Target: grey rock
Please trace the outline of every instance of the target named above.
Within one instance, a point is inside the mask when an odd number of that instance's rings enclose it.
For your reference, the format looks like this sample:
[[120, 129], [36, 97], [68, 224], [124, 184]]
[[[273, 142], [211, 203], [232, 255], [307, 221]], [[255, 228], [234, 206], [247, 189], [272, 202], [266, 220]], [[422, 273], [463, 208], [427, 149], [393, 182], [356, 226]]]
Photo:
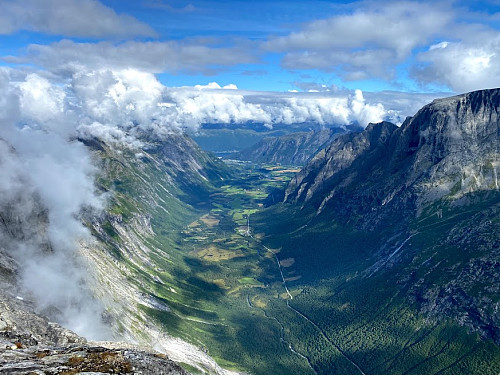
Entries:
[[17, 375], [38, 373], [45, 374], [139, 374], [162, 375], [184, 375], [188, 373], [179, 366], [162, 355], [153, 353], [135, 350], [116, 350], [83, 345], [63, 347], [45, 347], [41, 346], [25, 347], [16, 350], [8, 349], [0, 349], [0, 373], [5, 374], [13, 374]]

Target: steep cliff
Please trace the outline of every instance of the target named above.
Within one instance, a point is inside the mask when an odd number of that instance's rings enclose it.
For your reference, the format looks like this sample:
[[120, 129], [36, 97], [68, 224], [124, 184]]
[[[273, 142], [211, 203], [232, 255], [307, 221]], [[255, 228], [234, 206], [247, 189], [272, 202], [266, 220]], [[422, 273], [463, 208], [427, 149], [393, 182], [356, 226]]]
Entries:
[[452, 199], [457, 199], [468, 193], [484, 190], [497, 190], [499, 185], [497, 174], [498, 166], [499, 125], [499, 90], [485, 90], [450, 98], [437, 100], [421, 109], [415, 116], [406, 120], [400, 128], [388, 123], [370, 124], [363, 133], [343, 135], [315, 157], [292, 181], [288, 187], [285, 196], [287, 202], [308, 203], [315, 206], [319, 212], [330, 206], [340, 209], [340, 215], [358, 218], [361, 225], [377, 225], [383, 217], [399, 212], [408, 215], [407, 209], [418, 214], [426, 204], [448, 196]]
[[[62, 306], [41, 300], [46, 297], [47, 301], [51, 301], [51, 297], [32, 293], [26, 280], [29, 276], [29, 267], [33, 264], [40, 267], [47, 266], [40, 260], [59, 259], [52, 247], [48, 233], [49, 219], [47, 212], [21, 163], [15, 150], [0, 138], [0, 174], [2, 178], [0, 202], [0, 373], [5, 374], [27, 374], [42, 373], [50, 374], [92, 372], [115, 374], [134, 374], [138, 373], [159, 374], [188, 374], [183, 369], [166, 357], [147, 348], [133, 347], [124, 343], [92, 343], [53, 321], [65, 314], [58, 309]], [[54, 268], [53, 272], [63, 272], [63, 270]], [[58, 285], [62, 290], [65, 285]]]
[[131, 341], [160, 350], [172, 359], [211, 374], [231, 373], [223, 369], [208, 355], [199, 342], [190, 337], [190, 342], [179, 339], [179, 335], [187, 338], [187, 333], [174, 331], [164, 325], [180, 319], [192, 319], [184, 316], [185, 307], [195, 302], [185, 298], [183, 291], [187, 290], [190, 296], [194, 290], [207, 294], [202, 287], [190, 283], [191, 274], [181, 277], [176, 276], [184, 266], [185, 249], [177, 245], [178, 234], [205, 209], [210, 206], [209, 196], [214, 190], [214, 184], [222, 183], [229, 174], [228, 168], [218, 159], [204, 152], [188, 137], [182, 134], [173, 133], [160, 140], [145, 139], [141, 148], [121, 147], [117, 145], [110, 145], [97, 138], [85, 141], [92, 151], [100, 172], [98, 179], [98, 186], [109, 195], [108, 207], [102, 215], [91, 219], [87, 223], [94, 237], [93, 241], [82, 243], [82, 253], [96, 277], [92, 287], [94, 293], [105, 303], [107, 312], [117, 321], [119, 334]]

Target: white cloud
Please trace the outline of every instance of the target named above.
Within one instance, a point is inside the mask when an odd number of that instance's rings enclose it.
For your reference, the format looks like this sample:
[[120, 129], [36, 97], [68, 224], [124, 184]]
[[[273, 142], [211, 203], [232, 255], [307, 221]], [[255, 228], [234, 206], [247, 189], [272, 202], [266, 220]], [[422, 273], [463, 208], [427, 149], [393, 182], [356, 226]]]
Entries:
[[235, 85], [221, 86], [214, 82], [204, 85], [197, 85], [193, 87], [166, 87], [160, 84], [152, 74], [128, 70], [114, 72], [106, 70], [94, 72], [76, 74], [71, 83], [72, 93], [81, 110], [79, 125], [77, 129], [81, 136], [95, 136], [107, 141], [140, 144], [141, 134], [153, 132], [159, 137], [172, 131], [188, 128], [195, 129], [205, 123], [223, 123], [227, 124], [253, 122], [267, 124], [291, 124], [312, 122], [322, 125], [334, 125], [341, 126], [356, 122], [364, 126], [368, 123], [385, 120], [387, 112], [381, 103], [366, 102], [361, 91], [336, 93], [264, 93], [238, 90]]
[[[1, 247], [10, 252], [20, 266], [19, 281], [34, 297], [40, 310], [47, 308], [61, 312], [56, 318], [59, 322], [81, 334], [97, 339], [110, 338], [108, 327], [101, 321], [102, 305], [93, 299], [85, 285], [86, 272], [75, 258], [79, 240], [88, 239], [90, 235], [79, 219], [83, 209], [90, 210], [100, 210], [103, 206], [103, 198], [95, 194], [94, 177], [96, 172], [87, 149], [80, 142], [70, 141], [68, 136], [75, 127], [72, 123], [75, 118], [71, 110], [67, 110], [66, 102], [67, 96], [65, 90], [34, 74], [28, 75], [20, 82], [11, 80], [16, 73], [7, 69], [0, 69], [0, 101], [4, 115], [0, 117], [0, 137], [7, 140], [15, 149], [15, 153], [0, 140], [0, 205], [9, 205], [16, 208], [16, 216], [22, 225], [41, 225], [28, 229], [33, 233], [42, 229], [44, 224], [35, 222], [42, 208], [48, 214], [47, 233], [51, 246], [50, 253], [41, 243], [30, 238], [0, 238]], [[41, 209], [34, 209], [39, 204]]]
[[165, 95], [171, 103], [172, 117], [177, 124], [190, 124], [194, 126], [205, 123], [237, 123], [254, 122], [268, 124], [296, 124], [313, 122], [322, 125], [331, 125], [342, 126], [356, 122], [364, 126], [371, 122], [382, 121], [386, 113], [383, 105], [379, 103], [366, 103], [360, 90], [353, 93], [345, 92], [301, 93], [297, 92], [279, 93], [265, 93], [236, 90], [218, 89], [219, 86], [212, 83], [200, 89], [202, 86], [178, 88], [168, 88]]
[[272, 121], [271, 116], [258, 104], [250, 103], [246, 102], [245, 97], [239, 92], [231, 88], [221, 88], [217, 83], [211, 83], [206, 86], [202, 86], [175, 88], [167, 88], [165, 94], [166, 99], [173, 104], [172, 109], [172, 115], [175, 123], [182, 125], [187, 124], [196, 127], [203, 123], [242, 123], [250, 121], [267, 123]]
[[365, 92], [364, 96], [370, 103], [382, 103], [387, 110], [386, 118], [390, 121], [398, 125], [402, 123], [407, 116], [412, 116], [425, 105], [429, 103], [434, 99], [446, 97], [450, 95], [449, 93], [414, 93], [394, 91], [383, 91], [379, 92]]
[[445, 85], [457, 92], [464, 92], [487, 88], [500, 87], [500, 67], [497, 62], [500, 58], [500, 33], [486, 37], [481, 44], [473, 43], [467, 40], [456, 42], [448, 42], [437, 47], [431, 46], [428, 51], [419, 54], [418, 59], [422, 64], [413, 70], [413, 75], [424, 84], [434, 84], [436, 83]]
[[395, 81], [405, 85], [417, 83], [430, 88], [442, 87], [461, 92], [500, 86], [500, 69], [496, 63], [500, 50], [500, 32], [494, 28], [496, 15], [475, 11], [448, 1], [430, 2], [426, 1], [378, 2], [365, 1], [351, 4], [352, 13], [338, 14], [332, 17], [307, 23], [301, 29], [286, 36], [272, 38], [264, 44], [266, 50], [283, 54], [281, 65], [288, 69], [316, 69], [333, 73], [348, 81], [376, 79]]
[[364, 79], [374, 77], [391, 78], [394, 74], [393, 70], [394, 64], [400, 63], [410, 56], [415, 48], [426, 44], [436, 35], [443, 31], [453, 21], [453, 11], [447, 5], [405, 1], [404, 2], [376, 3], [366, 3], [351, 14], [344, 14], [306, 24], [302, 30], [283, 37], [273, 38], [265, 44], [267, 50], [285, 53], [282, 63], [284, 67], [292, 69], [309, 69], [313, 68], [335, 72], [350, 80]]
[[71, 82], [71, 87], [75, 96], [81, 104], [82, 115], [90, 117], [94, 120], [104, 123], [119, 124], [125, 125], [129, 123], [144, 123], [151, 121], [151, 117], [156, 113], [158, 103], [161, 102], [163, 87], [152, 74], [140, 72], [135, 70], [128, 69], [121, 71], [113, 72], [106, 70], [75, 74]]
[[310, 92], [337, 92], [339, 91], [339, 87], [335, 85], [329, 85], [312, 82], [296, 81], [292, 84], [302, 90]]
[[25, 0], [21, 1], [11, 0], [3, 0], [2, 5], [2, 10], [0, 14], [0, 34], [11, 34], [20, 30], [29, 30], [54, 35], [59, 35], [73, 37], [90, 37], [94, 38], [109, 37], [155, 36], [155, 32], [147, 25], [128, 15], [119, 15], [112, 9], [95, 0]]
[[446, 48], [449, 44], [449, 42], [445, 41], [439, 43], [431, 45], [429, 48], [430, 51], [438, 49], [442, 49]]
[[191, 87], [167, 87], [161, 84], [153, 74], [132, 69], [114, 70], [101, 69], [93, 71], [79, 71], [63, 83], [55, 84], [35, 73], [28, 74], [19, 82], [4, 85], [7, 91], [17, 90], [10, 100], [19, 104], [19, 122], [31, 129], [39, 129], [67, 138], [76, 137], [97, 137], [109, 143], [117, 142], [136, 147], [142, 146], [143, 134], [154, 134], [158, 137], [187, 128], [194, 129], [205, 123], [239, 124], [249, 122], [268, 124], [290, 124], [313, 123], [330, 126], [343, 126], [355, 123], [365, 126], [370, 122], [389, 120], [399, 123], [407, 115], [412, 115], [430, 96], [415, 101], [415, 96], [407, 95], [405, 100], [398, 100], [400, 93], [386, 94], [363, 93], [359, 90], [351, 91], [322, 87], [326, 91], [312, 90], [305, 92], [272, 93], [240, 90], [233, 84], [222, 87], [215, 82]]
[[23, 117], [29, 119], [49, 125], [63, 115], [65, 108], [65, 93], [63, 88], [53, 85], [46, 79], [34, 74], [29, 74], [24, 82], [20, 83], [20, 109]]

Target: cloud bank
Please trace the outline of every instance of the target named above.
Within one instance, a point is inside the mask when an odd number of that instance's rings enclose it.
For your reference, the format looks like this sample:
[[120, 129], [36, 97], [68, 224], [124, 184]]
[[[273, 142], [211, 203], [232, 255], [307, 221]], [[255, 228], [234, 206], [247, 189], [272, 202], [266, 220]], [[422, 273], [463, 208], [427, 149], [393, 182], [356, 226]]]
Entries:
[[238, 90], [234, 84], [222, 87], [215, 83], [190, 87], [165, 87], [151, 74], [128, 69], [120, 71], [103, 71], [80, 73], [75, 75], [70, 84], [71, 91], [81, 110], [78, 129], [80, 136], [95, 136], [109, 140], [114, 139], [122, 139], [126, 142], [131, 142], [131, 138], [140, 139], [140, 133], [153, 131], [158, 137], [180, 129], [196, 130], [200, 125], [207, 123], [239, 124], [248, 122], [261, 123], [271, 126], [275, 124], [290, 124], [313, 123], [325, 126], [343, 126], [355, 123], [365, 126], [370, 122], [377, 122], [386, 119], [395, 119], [382, 103], [368, 102], [361, 91], [337, 93], [265, 93]]
[[466, 40], [457, 42], [443, 42], [431, 46], [427, 51], [420, 53], [417, 57], [421, 63], [413, 68], [413, 76], [424, 84], [434, 84], [439, 83], [451, 88], [457, 92], [465, 92], [474, 90], [478, 88], [491, 88], [500, 87], [500, 67], [497, 62], [500, 57], [500, 33], [488, 33], [483, 36], [484, 42], [479, 45]]
[[267, 50], [285, 53], [282, 62], [283, 67], [290, 69], [318, 69], [335, 72], [347, 80], [358, 80], [376, 77], [391, 79], [395, 77], [395, 65], [407, 59], [415, 48], [425, 44], [453, 22], [453, 14], [448, 6], [444, 7], [440, 4], [431, 4], [404, 1], [398, 2], [369, 4], [349, 14], [343, 14], [306, 24], [301, 31], [294, 32], [284, 37], [272, 38], [264, 45]]
[[346, 81], [381, 79], [387, 82], [399, 80], [418, 84], [423, 88], [447, 87], [456, 93], [500, 86], [500, 71], [495, 61], [500, 57], [500, 31], [488, 24], [496, 25], [499, 14], [479, 13], [451, 2], [404, 1], [400, 2], [384, 2], [365, 2], [353, 3], [351, 10], [331, 17], [306, 23], [296, 31], [280, 37], [270, 37], [262, 46], [267, 51], [284, 54], [281, 60], [282, 67], [295, 70], [312, 69], [334, 73]]
[[116, 70], [133, 69], [153, 73], [167, 72], [172, 73], [184, 73], [193, 74], [197, 73], [212, 74], [221, 69], [244, 63], [252, 63], [257, 61], [256, 57], [244, 46], [223, 47], [213, 44], [206, 40], [201, 43], [197, 40], [177, 41], [152, 41], [146, 42], [128, 41], [119, 44], [106, 41], [95, 43], [79, 43], [66, 39], [49, 45], [31, 44], [27, 46], [25, 55], [16, 57], [12, 56], [4, 57], [5, 61], [18, 64], [31, 63], [63, 77], [70, 77], [75, 71], [88, 70]]
[[167, 87], [161, 84], [153, 74], [132, 69], [113, 70], [108, 69], [75, 71], [70, 78], [62, 81], [52, 82], [46, 77], [36, 73], [22, 74], [11, 69], [3, 69], [12, 81], [8, 83], [8, 90], [17, 92], [19, 122], [31, 129], [37, 129], [55, 134], [66, 139], [96, 137], [108, 142], [118, 142], [136, 147], [140, 146], [145, 134], [153, 134], [160, 138], [174, 131], [195, 130], [206, 123], [238, 124], [250, 122], [265, 124], [269, 126], [276, 124], [288, 125], [306, 123], [313, 123], [323, 126], [344, 126], [355, 123], [365, 126], [370, 122], [386, 120], [398, 121], [398, 114], [387, 110], [384, 104], [371, 99], [367, 100], [360, 90], [351, 91], [288, 93], [269, 93], [238, 90], [235, 85], [221, 86], [215, 83], [190, 87]]

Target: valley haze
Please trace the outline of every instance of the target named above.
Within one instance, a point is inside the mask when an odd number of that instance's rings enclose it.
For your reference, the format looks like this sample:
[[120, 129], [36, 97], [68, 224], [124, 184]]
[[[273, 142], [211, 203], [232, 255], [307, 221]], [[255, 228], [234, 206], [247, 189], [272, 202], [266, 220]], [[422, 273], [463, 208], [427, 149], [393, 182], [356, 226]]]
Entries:
[[496, 1], [231, 1], [5, 0], [0, 2], [0, 353], [0, 371], [11, 374], [100, 372], [105, 373], [167, 373], [344, 374], [498, 374], [500, 370], [500, 218], [499, 214], [500, 76], [500, 4]]

